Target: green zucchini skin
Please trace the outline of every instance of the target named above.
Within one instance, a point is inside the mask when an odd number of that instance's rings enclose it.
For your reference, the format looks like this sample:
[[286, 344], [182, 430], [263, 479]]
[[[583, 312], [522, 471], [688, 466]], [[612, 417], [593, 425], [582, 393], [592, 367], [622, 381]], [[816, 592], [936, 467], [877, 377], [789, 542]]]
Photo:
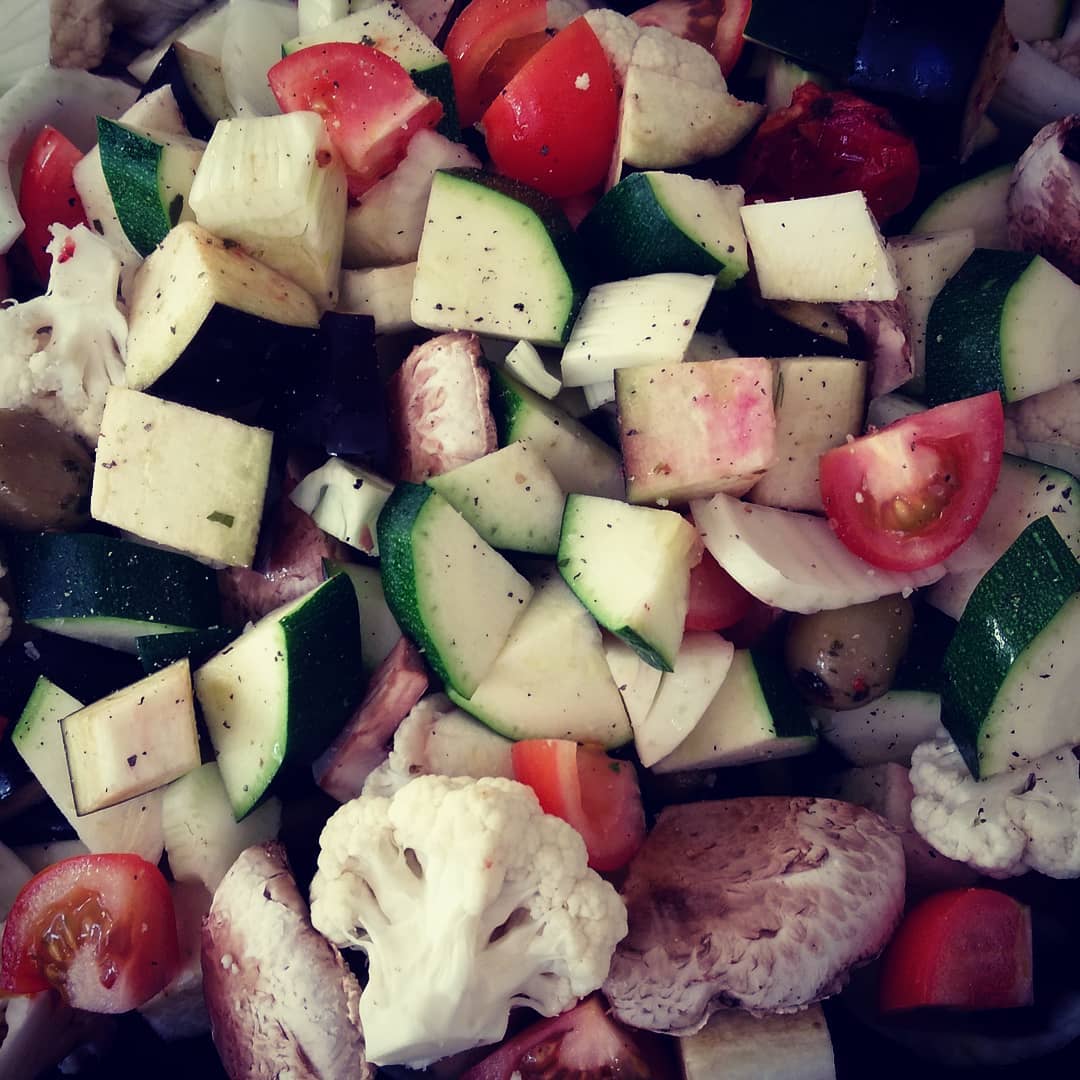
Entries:
[[185, 657], [189, 659], [194, 669], [237, 637], [240, 631], [230, 627], [216, 627], [142, 636], [135, 639], [136, 654], [146, 673], [151, 674]]

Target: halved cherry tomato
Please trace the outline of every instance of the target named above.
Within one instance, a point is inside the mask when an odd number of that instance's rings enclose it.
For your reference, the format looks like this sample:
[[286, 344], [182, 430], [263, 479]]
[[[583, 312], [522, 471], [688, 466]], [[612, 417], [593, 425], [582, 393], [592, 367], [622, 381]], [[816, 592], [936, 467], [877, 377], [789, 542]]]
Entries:
[[502, 46], [513, 39], [544, 33], [547, 23], [547, 0], [472, 0], [456, 19], [447, 37], [444, 50], [450, 64], [458, 113], [462, 126], [470, 126], [479, 120], [505, 82], [492, 86], [495, 76], [491, 71], [480, 85], [486, 69]]
[[717, 631], [723, 630], [739, 622], [750, 611], [755, 599], [718, 564], [713, 556], [705, 548], [701, 561], [690, 571], [689, 604], [685, 624], [685, 630]]
[[901, 131], [889, 111], [846, 91], [825, 91], [811, 82], [795, 89], [791, 105], [768, 116], [755, 133], [739, 165], [738, 182], [746, 189], [746, 201], [768, 201], [829, 195], [854, 190], [863, 190], [871, 211], [881, 223], [907, 206], [914, 196], [919, 177], [919, 160], [914, 141]]
[[23, 995], [55, 987], [73, 1007], [100, 1013], [120, 1013], [136, 1008], [158, 993], [176, 974], [180, 961], [175, 913], [169, 886], [157, 867], [132, 854], [78, 855], [50, 866], [31, 879], [19, 893], [7, 917], [0, 954], [0, 990]]
[[535, 1023], [504, 1043], [486, 1058], [463, 1074], [462, 1080], [508, 1080], [517, 1074], [523, 1080], [553, 1080], [564, 1077], [574, 1077], [580, 1080], [604, 1080], [615, 1077], [621, 1080], [655, 1080], [657, 1074], [631, 1035], [608, 1016], [600, 999], [594, 996], [561, 1015]]
[[407, 71], [393, 58], [367, 44], [333, 43], [297, 50], [269, 69], [268, 82], [283, 112], [307, 110], [321, 114], [330, 139], [348, 169], [350, 194], [357, 197], [390, 171], [405, 157], [409, 141], [418, 130], [435, 127], [443, 116], [442, 103], [418, 90]]
[[631, 18], [640, 26], [657, 26], [708, 49], [719, 63], [724, 74], [729, 75], [740, 57], [744, 43], [743, 33], [750, 14], [752, 0], [659, 0], [632, 13]]
[[565, 820], [583, 836], [589, 856], [589, 865], [599, 871], [613, 871], [625, 865], [640, 847], [645, 835], [645, 819], [636, 775], [632, 765], [611, 758], [598, 748], [560, 739], [539, 739], [516, 742], [511, 751], [515, 779], [533, 788], [544, 811]]
[[882, 958], [879, 999], [883, 1013], [932, 1006], [976, 1010], [1021, 1007], [1032, 1003], [1032, 946], [1030, 909], [1003, 893], [983, 888], [949, 890], [927, 898], [908, 913]]
[[909, 417], [825, 453], [819, 463], [822, 499], [831, 526], [845, 546], [872, 565], [891, 570], [908, 571], [926, 568], [942, 561], [965, 541], [975, 529], [993, 494], [1002, 460], [1005, 422], [999, 393], [993, 392], [936, 407]]
[[618, 96], [609, 59], [587, 20], [579, 18], [557, 34], [518, 71], [484, 114], [481, 122], [490, 155], [497, 171], [558, 198], [581, 194], [600, 184], [608, 173], [618, 128]]
[[554, 33], [546, 30], [509, 39], [500, 46], [485, 66], [480, 76], [478, 86], [478, 95], [484, 112], [501, 91], [530, 59], [551, 39]]
[[47, 284], [51, 265], [51, 257], [45, 249], [52, 240], [48, 227], [56, 223], [71, 227], [86, 222], [86, 215], [73, 181], [73, 169], [83, 157], [82, 152], [60, 132], [46, 125], [32, 144], [24, 165], [19, 188], [19, 210], [25, 222], [23, 239], [38, 279], [43, 284]]

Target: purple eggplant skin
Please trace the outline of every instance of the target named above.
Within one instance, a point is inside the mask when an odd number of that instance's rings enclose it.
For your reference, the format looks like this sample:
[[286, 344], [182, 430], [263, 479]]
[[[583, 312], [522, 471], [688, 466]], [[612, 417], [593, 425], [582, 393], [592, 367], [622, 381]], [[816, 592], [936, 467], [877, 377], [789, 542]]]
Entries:
[[924, 164], [966, 158], [979, 123], [1016, 47], [1004, 21], [1004, 0], [871, 0], [847, 85], [853, 90], [881, 97], [916, 140]]
[[1042, 128], [1016, 164], [1008, 197], [1008, 223], [1010, 244], [1019, 249], [1038, 253], [1080, 285], [1080, 115], [1073, 115], [1053, 122]]

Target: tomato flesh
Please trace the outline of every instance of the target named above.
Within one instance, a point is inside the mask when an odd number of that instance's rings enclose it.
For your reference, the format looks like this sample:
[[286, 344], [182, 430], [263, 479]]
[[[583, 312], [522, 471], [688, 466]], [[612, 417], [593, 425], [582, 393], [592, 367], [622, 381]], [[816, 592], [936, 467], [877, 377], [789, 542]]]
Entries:
[[768, 116], [752, 138], [739, 166], [738, 181], [746, 189], [746, 203], [828, 195], [861, 189], [878, 222], [883, 222], [906, 207], [914, 196], [919, 177], [919, 160], [914, 141], [901, 132], [888, 110], [846, 91], [825, 91], [811, 82], [795, 89], [791, 105]]
[[511, 751], [515, 779], [533, 788], [545, 813], [560, 817], [574, 827], [584, 839], [591, 867], [603, 873], [624, 867], [640, 847], [645, 835], [644, 811], [633, 765], [611, 758], [598, 748], [560, 739], [539, 739], [516, 742]]
[[902, 571], [925, 569], [942, 561], [972, 535], [992, 496], [998, 478], [1004, 446], [1004, 415], [999, 393], [993, 392], [918, 413], [825, 453], [819, 463], [823, 507], [837, 536], [852, 552], [878, 568]]
[[719, 565], [706, 548], [700, 562], [690, 571], [689, 604], [684, 629], [695, 631], [720, 631], [732, 626], [747, 616], [755, 599]]
[[180, 959], [175, 914], [169, 886], [157, 867], [134, 855], [105, 854], [76, 856], [50, 866], [31, 879], [19, 893], [9, 913], [0, 950], [0, 990], [21, 995], [56, 988], [71, 1006], [93, 1012], [120, 1013], [140, 1006], [163, 989], [179, 969]]
[[492, 86], [497, 77], [494, 71], [485, 71], [506, 42], [544, 33], [547, 23], [546, 0], [472, 0], [455, 20], [446, 40], [444, 50], [450, 65], [459, 117], [463, 126], [470, 126], [478, 121], [505, 82]]
[[887, 949], [882, 960], [879, 999], [882, 1012], [894, 1012], [926, 1007], [944, 1007], [971, 1010], [1023, 1007], [1032, 1003], [1032, 946], [1030, 910], [1011, 897], [991, 889], [971, 888], [946, 891], [927, 898], [908, 913]]
[[489, 153], [496, 170], [558, 199], [581, 194], [600, 184], [608, 173], [618, 128], [618, 96], [609, 59], [587, 20], [579, 18], [553, 37], [514, 76], [483, 115], [482, 124]]
[[73, 170], [84, 155], [64, 134], [49, 126], [45, 126], [32, 144], [24, 165], [20, 184], [18, 205], [25, 224], [23, 239], [37, 277], [42, 284], [47, 284], [52, 260], [46, 249], [52, 238], [49, 229], [55, 223], [71, 228], [86, 223], [86, 215], [73, 181]]
[[618, 1077], [622, 1080], [651, 1080], [657, 1075], [629, 1033], [608, 1016], [600, 1000], [593, 996], [559, 1016], [541, 1021], [529, 1027], [502, 1045], [486, 1058], [463, 1074], [462, 1080], [508, 1080], [516, 1074], [523, 1080], [554, 1080], [561, 1077], [577, 1077], [583, 1080]]
[[404, 157], [413, 134], [437, 125], [443, 116], [442, 103], [418, 90], [407, 71], [393, 58], [366, 44], [334, 43], [297, 50], [270, 68], [268, 75], [269, 85], [283, 111], [314, 111], [323, 118], [330, 141], [344, 162], [348, 172], [350, 196], [358, 196], [391, 171]]

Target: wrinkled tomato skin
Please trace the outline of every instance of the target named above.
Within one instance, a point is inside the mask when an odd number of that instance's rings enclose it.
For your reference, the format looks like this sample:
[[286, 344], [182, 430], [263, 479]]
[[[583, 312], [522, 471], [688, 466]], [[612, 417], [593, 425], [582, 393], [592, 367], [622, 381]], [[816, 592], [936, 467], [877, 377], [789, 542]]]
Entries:
[[1021, 1007], [1032, 1003], [1032, 947], [1030, 909], [1003, 893], [985, 888], [955, 889], [933, 895], [916, 906], [906, 916], [882, 958], [879, 997], [881, 1012], [890, 1013], [928, 1007], [941, 1007], [977, 1010]]
[[516, 742], [512, 749], [513, 778], [533, 788], [544, 812], [561, 818], [574, 827], [584, 839], [591, 867], [600, 872], [613, 872], [625, 866], [641, 846], [645, 835], [644, 809], [633, 764], [611, 758], [599, 748], [560, 739], [534, 739]]
[[822, 455], [819, 466], [822, 501], [830, 525], [845, 547], [872, 565], [886, 570], [913, 571], [935, 566], [956, 550], [975, 530], [993, 494], [1000, 469], [1004, 446], [1004, 416], [1000, 395], [995, 391], [914, 414], [871, 434], [853, 440]]
[[45, 249], [52, 239], [49, 229], [52, 224], [60, 224], [70, 228], [86, 223], [86, 215], [73, 181], [73, 170], [84, 154], [60, 132], [46, 125], [32, 144], [23, 167], [18, 204], [25, 226], [22, 238], [39, 282], [44, 286], [48, 282], [52, 259]]
[[747, 203], [829, 195], [861, 189], [879, 224], [909, 206], [919, 181], [919, 160], [915, 142], [901, 131], [889, 111], [846, 91], [825, 91], [811, 82], [795, 88], [791, 106], [769, 115], [754, 134], [739, 165], [738, 181], [745, 189]]
[[529, 185], [557, 199], [579, 195], [599, 185], [607, 175], [615, 143], [618, 123], [618, 96], [609, 59], [587, 20], [580, 18], [558, 33], [522, 66], [483, 115], [481, 123], [492, 162], [499, 173]]
[[138, 1007], [162, 990], [178, 971], [180, 958], [175, 912], [169, 886], [158, 868], [133, 854], [92, 854], [72, 857], [47, 867], [28, 882], [18, 894], [7, 917], [0, 953], [0, 991], [22, 995], [57, 988], [71, 1007], [99, 1013], [122, 1013]]

